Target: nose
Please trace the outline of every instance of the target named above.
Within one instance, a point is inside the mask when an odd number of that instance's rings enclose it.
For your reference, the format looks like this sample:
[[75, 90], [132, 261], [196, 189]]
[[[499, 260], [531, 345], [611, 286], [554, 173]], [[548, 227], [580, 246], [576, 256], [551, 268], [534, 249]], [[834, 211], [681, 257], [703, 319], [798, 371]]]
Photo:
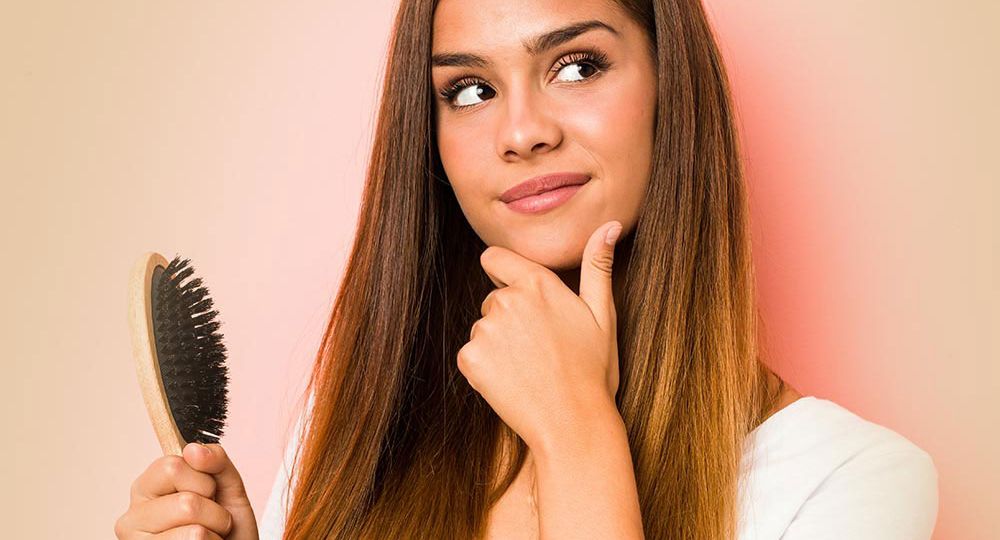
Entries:
[[496, 145], [498, 154], [506, 161], [529, 160], [535, 155], [545, 153], [557, 147], [561, 142], [563, 135], [559, 122], [553, 117], [551, 107], [546, 107], [543, 95], [526, 85], [522, 85], [510, 91], [504, 101], [497, 131]]

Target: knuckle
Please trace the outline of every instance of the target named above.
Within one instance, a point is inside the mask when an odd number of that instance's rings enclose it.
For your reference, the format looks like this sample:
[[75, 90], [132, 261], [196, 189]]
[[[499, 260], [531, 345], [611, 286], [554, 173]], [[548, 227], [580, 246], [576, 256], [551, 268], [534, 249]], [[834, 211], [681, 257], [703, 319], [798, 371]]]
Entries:
[[477, 321], [478, 331], [482, 333], [484, 332], [489, 334], [494, 325], [494, 321], [490, 318], [484, 318]]
[[544, 290], [549, 284], [549, 280], [550, 276], [546, 273], [541, 271], [534, 271], [528, 276], [527, 283], [533, 290], [538, 291]]
[[485, 331], [490, 325], [490, 320], [484, 316], [483, 318], [476, 321], [473, 325], [481, 332]]
[[494, 295], [492, 302], [498, 307], [502, 309], [508, 309], [511, 304], [511, 294], [512, 292], [510, 287], [506, 287], [502, 289], [498, 289], [493, 293]]
[[169, 455], [162, 458], [160, 469], [164, 475], [171, 479], [175, 479], [179, 477], [185, 467], [188, 467], [181, 456]]
[[124, 520], [126, 519], [124, 514], [115, 521], [113, 530], [116, 537], [121, 540], [125, 538], [127, 531]]
[[474, 326], [477, 333], [477, 335], [491, 335], [494, 324], [492, 320], [488, 318], [484, 318], [477, 321]]
[[491, 302], [495, 302], [498, 289], [495, 289], [489, 293], [488, 293], [481, 304], [481, 309], [484, 313], [491, 304]]
[[180, 492], [177, 497], [178, 512], [184, 519], [191, 520], [198, 516], [201, 506], [202, 506], [201, 497], [194, 493], [190, 492]]
[[474, 360], [471, 353], [471, 348], [467, 345], [460, 349], [457, 355], [457, 366], [460, 372], [468, 378], [472, 371], [474, 364]]
[[484, 303], [482, 316], [486, 318], [487, 312], [503, 312], [509, 310], [512, 306], [512, 297], [518, 293], [511, 287], [505, 287], [500, 289], [496, 289], [489, 295]]

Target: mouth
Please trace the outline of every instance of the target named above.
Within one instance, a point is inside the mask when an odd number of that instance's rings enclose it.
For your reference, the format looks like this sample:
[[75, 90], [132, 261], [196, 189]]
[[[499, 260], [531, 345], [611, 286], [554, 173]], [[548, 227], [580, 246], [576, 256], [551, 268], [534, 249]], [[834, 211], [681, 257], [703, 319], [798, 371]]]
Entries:
[[537, 213], [557, 207], [568, 200], [592, 178], [588, 175], [581, 173], [561, 172], [534, 177], [518, 184], [501, 194], [500, 199], [510, 209], [523, 213]]

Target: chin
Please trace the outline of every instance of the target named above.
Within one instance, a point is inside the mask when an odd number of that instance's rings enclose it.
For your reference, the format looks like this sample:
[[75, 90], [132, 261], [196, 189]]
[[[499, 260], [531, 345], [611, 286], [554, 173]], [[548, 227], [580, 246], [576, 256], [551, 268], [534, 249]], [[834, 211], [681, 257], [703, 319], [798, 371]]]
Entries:
[[578, 253], [567, 252], [536, 245], [537, 246], [526, 247], [522, 249], [511, 249], [522, 256], [539, 264], [555, 272], [570, 270], [579, 268], [582, 255], [582, 250]]
[[487, 245], [495, 245], [503, 247], [520, 255], [555, 272], [579, 268], [588, 237], [580, 232], [577, 226], [555, 227], [544, 225], [543, 226], [520, 229], [516, 231], [489, 231], [494, 234], [480, 235]]

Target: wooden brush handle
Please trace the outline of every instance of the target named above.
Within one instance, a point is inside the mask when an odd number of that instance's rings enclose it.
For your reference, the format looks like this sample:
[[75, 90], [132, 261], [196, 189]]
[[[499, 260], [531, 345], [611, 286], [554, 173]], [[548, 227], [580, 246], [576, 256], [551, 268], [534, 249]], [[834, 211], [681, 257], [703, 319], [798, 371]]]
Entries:
[[179, 431], [171, 413], [162, 379], [156, 350], [153, 326], [151, 285], [154, 269], [158, 266], [166, 268], [169, 263], [160, 253], [147, 252], [137, 260], [131, 272], [129, 284], [129, 322], [132, 340], [132, 350], [142, 395], [152, 424], [164, 455], [181, 455], [186, 442]]

